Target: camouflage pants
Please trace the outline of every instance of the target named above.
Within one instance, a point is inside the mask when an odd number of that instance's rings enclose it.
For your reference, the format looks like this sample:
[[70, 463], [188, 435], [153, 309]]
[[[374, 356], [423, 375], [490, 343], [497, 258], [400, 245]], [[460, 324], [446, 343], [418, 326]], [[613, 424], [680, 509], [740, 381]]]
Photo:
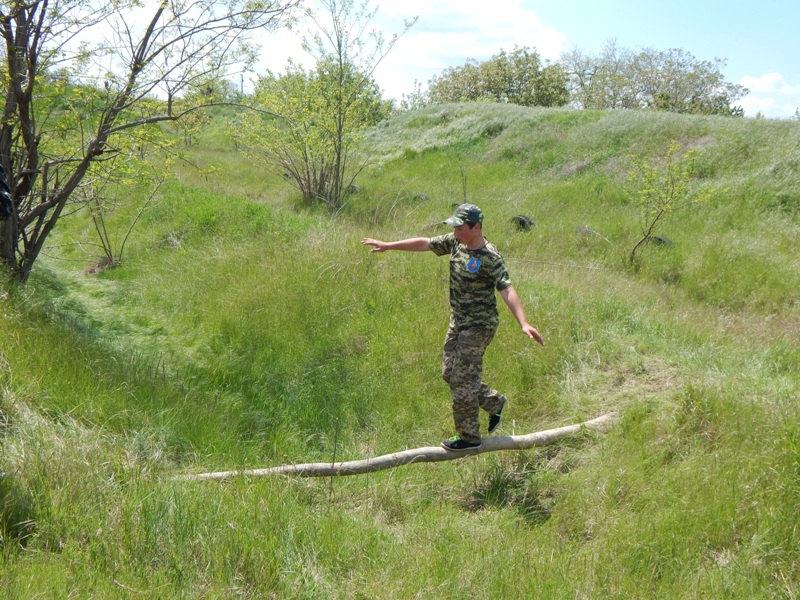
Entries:
[[444, 343], [442, 378], [450, 385], [454, 421], [457, 433], [466, 441], [478, 443], [481, 439], [479, 427], [479, 408], [493, 414], [499, 412], [506, 399], [503, 395], [492, 389], [482, 381], [482, 361], [485, 351], [495, 334], [494, 329], [469, 329], [460, 331], [452, 318]]

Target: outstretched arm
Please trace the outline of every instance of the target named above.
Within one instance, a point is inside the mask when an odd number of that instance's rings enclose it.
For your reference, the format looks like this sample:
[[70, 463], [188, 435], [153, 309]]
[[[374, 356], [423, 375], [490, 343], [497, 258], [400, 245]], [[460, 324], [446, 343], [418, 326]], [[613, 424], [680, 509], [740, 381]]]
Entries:
[[520, 325], [523, 331], [528, 337], [536, 340], [540, 345], [544, 345], [542, 336], [537, 329], [530, 325], [527, 321], [521, 301], [513, 286], [500, 290], [500, 295]]
[[371, 252], [384, 252], [390, 250], [417, 251], [430, 251], [429, 238], [418, 237], [401, 240], [393, 242], [385, 242], [369, 238], [365, 238], [361, 240], [362, 245], [369, 246], [373, 246]]

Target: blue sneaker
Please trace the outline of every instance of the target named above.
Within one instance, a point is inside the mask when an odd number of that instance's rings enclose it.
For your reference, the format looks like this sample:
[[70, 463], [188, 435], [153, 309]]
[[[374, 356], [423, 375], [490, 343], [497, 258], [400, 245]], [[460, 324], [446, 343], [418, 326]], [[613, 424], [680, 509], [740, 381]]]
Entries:
[[459, 436], [455, 436], [440, 444], [442, 447], [448, 450], [455, 451], [462, 451], [480, 448], [482, 446], [482, 442], [469, 442], [463, 439]]
[[502, 414], [506, 404], [505, 400], [498, 413], [489, 416], [488, 432], [493, 433], [499, 426], [502, 420]]

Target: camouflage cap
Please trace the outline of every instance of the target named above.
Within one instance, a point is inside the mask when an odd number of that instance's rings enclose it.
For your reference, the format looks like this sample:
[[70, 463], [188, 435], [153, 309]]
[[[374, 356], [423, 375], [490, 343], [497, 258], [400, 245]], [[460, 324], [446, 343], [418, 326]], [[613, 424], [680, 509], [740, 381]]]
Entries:
[[454, 214], [442, 223], [455, 227], [468, 223], [482, 223], [483, 219], [483, 214], [480, 208], [472, 204], [465, 203], [458, 206]]

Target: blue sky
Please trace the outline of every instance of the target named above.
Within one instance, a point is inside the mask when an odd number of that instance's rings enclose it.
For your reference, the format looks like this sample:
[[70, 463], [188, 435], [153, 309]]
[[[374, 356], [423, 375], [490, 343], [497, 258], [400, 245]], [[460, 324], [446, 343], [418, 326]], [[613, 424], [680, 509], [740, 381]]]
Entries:
[[[792, 118], [800, 105], [800, 3], [795, 0], [763, 0], [756, 4], [733, 0], [672, 0], [668, 2], [648, 2], [624, 0], [384, 0], [371, 3], [379, 6], [379, 16], [374, 23], [389, 33], [401, 30], [403, 19], [419, 16], [417, 24], [403, 36], [375, 73], [376, 80], [388, 96], [397, 98], [412, 91], [415, 79], [423, 84], [447, 67], [461, 65], [469, 58], [485, 61], [502, 48], [509, 50], [515, 45], [535, 48], [542, 57], [554, 61], [564, 52], [577, 48], [593, 55], [609, 40], [616, 39], [619, 46], [633, 50], [648, 48], [659, 50], [678, 48], [690, 52], [699, 60], [725, 59], [728, 63], [722, 70], [727, 82], [740, 83], [751, 90], [740, 102], [749, 118], [759, 113], [770, 118]], [[264, 65], [276, 71], [283, 70], [287, 55], [302, 60], [301, 52], [289, 33], [280, 33], [266, 43]]]
[[650, 3], [622, 0], [595, 2], [572, 0], [558, 1], [532, 0], [518, 4], [538, 14], [545, 26], [551, 26], [565, 35], [566, 46], [594, 51], [610, 38], [616, 38], [622, 47], [633, 48], [649, 47], [656, 49], [680, 48], [689, 51], [699, 60], [727, 59], [727, 65], [723, 70], [726, 80], [744, 85], [752, 91], [743, 101], [747, 115], [754, 116], [759, 111], [768, 116], [791, 117], [800, 105], [800, 2], [788, 0], [763, 0], [758, 3], [737, 1], [677, 0]]

